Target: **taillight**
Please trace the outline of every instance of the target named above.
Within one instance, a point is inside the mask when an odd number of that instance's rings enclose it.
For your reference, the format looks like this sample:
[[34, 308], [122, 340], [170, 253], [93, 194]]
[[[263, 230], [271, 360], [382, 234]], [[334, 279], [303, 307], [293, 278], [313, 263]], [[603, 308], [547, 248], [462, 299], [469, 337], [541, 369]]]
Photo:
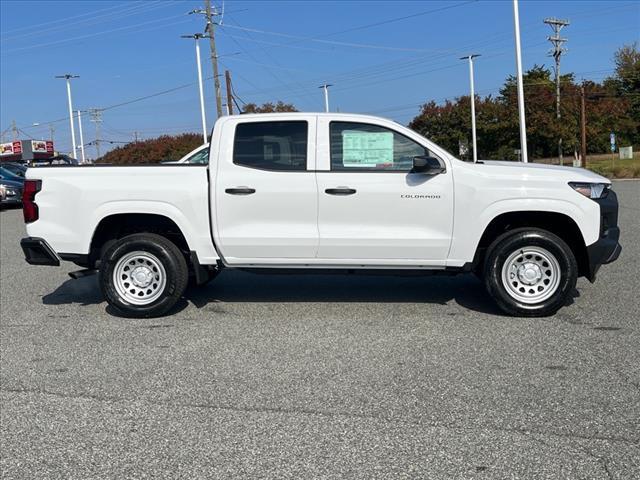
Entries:
[[36, 195], [41, 189], [41, 180], [25, 180], [23, 190], [23, 214], [25, 223], [30, 223], [36, 221], [39, 217], [39, 212], [38, 207], [34, 200]]

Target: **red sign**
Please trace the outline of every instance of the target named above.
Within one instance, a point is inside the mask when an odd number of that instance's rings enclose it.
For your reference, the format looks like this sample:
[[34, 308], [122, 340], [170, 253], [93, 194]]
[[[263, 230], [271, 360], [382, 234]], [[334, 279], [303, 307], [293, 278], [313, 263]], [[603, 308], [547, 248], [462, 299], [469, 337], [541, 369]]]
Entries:
[[49, 153], [53, 154], [54, 152], [53, 141], [46, 141], [46, 152]]
[[15, 141], [12, 143], [13, 149], [13, 153], [16, 154], [21, 154], [22, 152], [22, 148], [21, 141]]

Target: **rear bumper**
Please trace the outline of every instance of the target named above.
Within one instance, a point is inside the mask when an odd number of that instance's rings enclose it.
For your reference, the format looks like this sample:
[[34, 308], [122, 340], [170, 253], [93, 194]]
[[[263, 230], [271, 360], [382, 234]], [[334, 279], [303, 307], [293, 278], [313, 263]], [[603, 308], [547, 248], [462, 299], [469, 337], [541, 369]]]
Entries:
[[591, 282], [595, 281], [596, 275], [601, 266], [615, 261], [620, 255], [622, 248], [619, 242], [620, 234], [620, 230], [617, 224], [618, 218], [618, 201], [615, 192], [611, 191], [606, 198], [596, 201], [600, 206], [601, 213], [600, 218], [600, 238], [594, 243], [587, 247], [587, 252], [589, 263], [589, 273], [588, 277]]
[[60, 266], [60, 259], [58, 256], [44, 239], [35, 237], [26, 237], [21, 240], [20, 244], [25, 256], [27, 263], [34, 265], [41, 265]]

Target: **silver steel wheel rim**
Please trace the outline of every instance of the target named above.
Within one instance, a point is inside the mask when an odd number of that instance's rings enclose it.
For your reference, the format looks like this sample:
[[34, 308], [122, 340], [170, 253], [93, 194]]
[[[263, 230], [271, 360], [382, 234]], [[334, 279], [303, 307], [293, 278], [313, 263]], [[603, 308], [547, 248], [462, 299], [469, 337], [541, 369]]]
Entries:
[[164, 267], [158, 258], [149, 252], [141, 251], [135, 251], [127, 254], [119, 259], [113, 271], [113, 282], [116, 290], [120, 297], [127, 302], [136, 305], [147, 305], [158, 299], [162, 294], [166, 285], [167, 276]]
[[555, 256], [545, 249], [537, 246], [528, 246], [519, 249], [510, 254], [503, 265], [502, 272], [502, 282], [508, 294], [519, 302], [529, 305], [540, 303], [551, 297], [557, 290], [560, 283], [561, 273], [560, 265]]

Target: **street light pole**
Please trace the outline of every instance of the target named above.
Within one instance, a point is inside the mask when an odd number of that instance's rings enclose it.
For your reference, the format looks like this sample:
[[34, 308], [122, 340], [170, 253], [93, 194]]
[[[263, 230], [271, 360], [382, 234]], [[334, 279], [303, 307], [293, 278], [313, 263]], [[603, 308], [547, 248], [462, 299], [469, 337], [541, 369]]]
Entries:
[[73, 117], [73, 112], [71, 92], [71, 86], [70, 79], [75, 78], [79, 78], [78, 75], [69, 74], [65, 74], [54, 77], [57, 78], [62, 78], [66, 79], [68, 103], [69, 116], [71, 133], [72, 147], [72, 154], [75, 159], [76, 153], [76, 145], [74, 124]]
[[317, 88], [320, 88], [324, 89], [325, 112], [329, 112], [329, 103], [328, 88], [332, 86], [332, 84], [324, 84]]
[[521, 44], [520, 39], [519, 13], [518, 0], [513, 0], [515, 38], [517, 77], [517, 82], [518, 104], [520, 131], [521, 154], [522, 162], [528, 164], [525, 111], [522, 71]]
[[461, 60], [468, 59], [469, 66], [470, 84], [470, 94], [471, 110], [472, 132], [472, 138], [473, 158], [475, 164], [478, 160], [477, 149], [476, 127], [475, 104], [474, 78], [473, 59], [480, 56], [480, 54], [472, 54], [467, 56], [460, 58]]
[[84, 165], [85, 162], [85, 154], [84, 143], [83, 134], [82, 121], [81, 112], [79, 109], [77, 112], [78, 118], [79, 130], [80, 142], [81, 160]]
[[199, 38], [207, 38], [209, 37], [200, 33], [197, 33], [192, 35], [182, 35], [181, 38], [193, 38], [195, 41], [196, 58], [199, 92], [201, 115], [202, 126], [203, 134], [203, 143], [207, 143], [208, 139], [208, 134], [206, 120], [205, 106], [204, 101], [203, 84], [202, 75], [201, 58], [199, 42]]

